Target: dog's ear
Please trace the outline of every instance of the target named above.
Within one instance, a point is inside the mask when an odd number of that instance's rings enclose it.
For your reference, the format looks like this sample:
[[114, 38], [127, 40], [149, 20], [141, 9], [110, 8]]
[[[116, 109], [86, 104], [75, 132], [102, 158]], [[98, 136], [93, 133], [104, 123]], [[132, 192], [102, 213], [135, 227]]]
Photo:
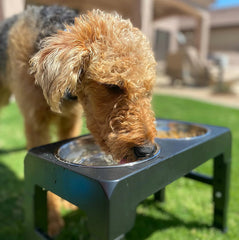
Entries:
[[61, 31], [54, 35], [45, 39], [41, 46], [41, 49], [31, 58], [30, 63], [30, 74], [34, 74], [36, 83], [42, 88], [45, 97], [49, 105], [53, 111], [57, 112], [61, 112], [61, 104], [62, 100], [68, 96], [72, 96], [76, 98], [77, 94], [77, 88], [79, 88], [85, 71], [89, 63], [90, 55], [90, 51], [84, 46], [79, 43], [69, 31], [67, 32]]

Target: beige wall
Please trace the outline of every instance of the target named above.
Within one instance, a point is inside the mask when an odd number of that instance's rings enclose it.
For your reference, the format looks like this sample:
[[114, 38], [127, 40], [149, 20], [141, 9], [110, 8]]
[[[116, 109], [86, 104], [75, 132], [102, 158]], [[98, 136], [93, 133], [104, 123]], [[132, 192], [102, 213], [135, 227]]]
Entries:
[[2, 14], [3, 16], [1, 17], [5, 18], [9, 17], [20, 12], [24, 9], [24, 5], [25, 1], [23, 0], [0, 0], [0, 2], [2, 10]]
[[211, 50], [216, 50], [235, 51], [239, 51], [239, 26], [236, 27], [218, 28], [216, 28], [211, 30], [210, 49]]
[[[209, 52], [216, 51], [239, 51], [239, 26], [234, 26], [236, 27], [216, 28], [211, 29], [209, 44]], [[193, 42], [193, 32], [189, 31], [184, 31], [185, 36], [186, 34], [187, 40], [187, 42], [190, 46]]]

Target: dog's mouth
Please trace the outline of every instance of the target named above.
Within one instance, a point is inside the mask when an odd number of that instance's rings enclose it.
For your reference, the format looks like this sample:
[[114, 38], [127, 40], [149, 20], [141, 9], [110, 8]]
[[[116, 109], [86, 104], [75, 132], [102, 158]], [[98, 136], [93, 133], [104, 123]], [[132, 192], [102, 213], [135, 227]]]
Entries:
[[125, 164], [130, 162], [125, 158], [124, 158], [120, 160], [119, 164]]
[[125, 164], [133, 162], [137, 160], [130, 160], [126, 157], [125, 157], [123, 158], [119, 161], [120, 166], [121, 164]]

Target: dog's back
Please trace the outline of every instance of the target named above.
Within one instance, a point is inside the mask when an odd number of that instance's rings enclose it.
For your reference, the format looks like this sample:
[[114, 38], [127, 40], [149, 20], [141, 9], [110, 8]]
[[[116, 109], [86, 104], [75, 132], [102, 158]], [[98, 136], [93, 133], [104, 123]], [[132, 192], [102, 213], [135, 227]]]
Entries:
[[[55, 33], [59, 30], [64, 30], [66, 24], [74, 24], [74, 18], [79, 14], [75, 11], [64, 7], [54, 6], [42, 6], [38, 7], [34, 6], [29, 6], [24, 12], [14, 16], [0, 23], [0, 107], [6, 105], [11, 94], [15, 85], [10, 82], [15, 82], [17, 77], [19, 78], [20, 72], [16, 69], [21, 67], [20, 71], [22, 71], [24, 67], [22, 66], [28, 66], [28, 62], [31, 56], [41, 48], [40, 44], [43, 39]], [[27, 73], [27, 68], [23, 70]], [[19, 80], [24, 82], [24, 78]], [[18, 84], [17, 88], [19, 88]]]
[[10, 30], [13, 25], [17, 20], [17, 16], [16, 15], [0, 23], [0, 97], [0, 107], [6, 105], [11, 94], [4, 79], [6, 73], [7, 57], [8, 37], [9, 30]]
[[17, 21], [17, 17], [16, 15], [6, 20], [1, 23], [0, 24], [0, 72], [3, 73], [6, 69], [7, 52], [8, 40], [8, 35], [9, 31], [14, 23]]

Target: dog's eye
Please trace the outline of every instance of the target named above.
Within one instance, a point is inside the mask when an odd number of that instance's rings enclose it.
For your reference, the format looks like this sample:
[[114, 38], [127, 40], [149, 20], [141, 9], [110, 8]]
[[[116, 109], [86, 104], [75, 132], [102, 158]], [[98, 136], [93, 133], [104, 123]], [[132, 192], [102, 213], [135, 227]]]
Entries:
[[77, 96], [73, 95], [72, 94], [69, 90], [70, 89], [67, 89], [64, 94], [64, 99], [66, 100], [75, 101], [79, 98]]
[[118, 94], [119, 94], [123, 93], [123, 89], [118, 86], [119, 85], [111, 84], [104, 84], [105, 88], [106, 88], [113, 93]]

